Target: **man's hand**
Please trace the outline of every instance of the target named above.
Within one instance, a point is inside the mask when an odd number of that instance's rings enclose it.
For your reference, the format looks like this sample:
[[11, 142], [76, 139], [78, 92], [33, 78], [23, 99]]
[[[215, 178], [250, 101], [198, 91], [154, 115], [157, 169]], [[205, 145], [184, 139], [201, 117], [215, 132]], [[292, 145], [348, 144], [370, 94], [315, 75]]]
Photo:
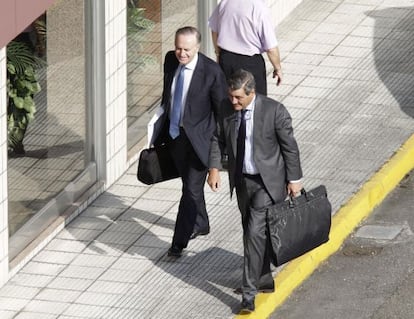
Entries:
[[273, 78], [276, 78], [276, 85], [279, 86], [281, 84], [282, 80], [282, 71], [279, 67], [279, 69], [275, 69], [273, 72]]
[[298, 194], [299, 194], [301, 190], [303, 187], [302, 182], [289, 182], [287, 186], [288, 195], [294, 197]]
[[216, 168], [210, 168], [208, 174], [207, 182], [210, 187], [212, 191], [217, 192], [221, 185], [221, 180], [219, 170]]
[[282, 82], [282, 78], [283, 78], [281, 65], [280, 60], [280, 55], [278, 47], [277, 47], [270, 49], [266, 52], [269, 59], [274, 69], [272, 76], [276, 79], [276, 85], [279, 86]]

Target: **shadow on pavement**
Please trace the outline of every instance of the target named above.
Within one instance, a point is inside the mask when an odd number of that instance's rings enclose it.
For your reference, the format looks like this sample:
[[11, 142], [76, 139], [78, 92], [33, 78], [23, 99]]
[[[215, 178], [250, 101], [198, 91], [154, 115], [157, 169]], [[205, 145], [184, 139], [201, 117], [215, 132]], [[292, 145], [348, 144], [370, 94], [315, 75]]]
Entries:
[[[177, 304], [174, 304], [181, 291], [194, 288], [194, 303], [216, 303], [211, 299], [216, 299], [229, 307], [234, 314], [239, 311], [240, 297], [232, 292], [241, 283], [243, 257], [225, 249], [215, 246], [215, 242], [209, 241], [207, 237], [198, 238], [190, 242], [182, 257], [177, 259], [166, 255], [167, 251], [170, 246], [175, 220], [165, 217], [165, 213], [152, 212], [135, 208], [122, 197], [117, 196], [108, 191], [99, 197], [106, 197], [105, 201], [99, 203], [100, 198], [88, 208], [95, 206], [96, 213], [94, 218], [103, 221], [108, 221], [108, 226], [99, 233], [86, 249], [100, 255], [118, 255], [125, 262], [140, 266], [141, 262], [143, 267], [148, 269], [135, 269], [143, 275], [136, 279], [130, 291], [126, 292], [116, 306], [121, 308], [127, 304], [141, 302], [146, 304], [142, 306], [151, 309], [157, 309], [156, 304], [160, 302], [160, 297], [166, 298], [165, 302], [170, 303], [174, 308], [173, 313], [177, 312], [176, 307], [183, 302], [182, 296]], [[73, 229], [72, 236], [77, 240], [83, 240], [77, 237], [77, 228], [90, 229], [97, 220], [76, 218], [76, 223], [69, 224], [65, 229], [69, 232]], [[150, 299], [149, 304], [142, 300], [143, 295], [153, 294], [158, 297]], [[136, 273], [125, 268], [125, 277], [130, 274], [136, 278]], [[152, 266], [148, 266], [148, 261], [152, 262]], [[168, 213], [172, 218], [176, 215]], [[125, 283], [129, 278], [124, 278]], [[181, 283], [177, 284], [177, 278]], [[106, 207], [96, 207], [101, 205]]]
[[[374, 46], [373, 50], [375, 67], [381, 80], [405, 113], [410, 116], [414, 117], [414, 53], [414, 7], [391, 7], [386, 9], [370, 11], [365, 14], [375, 19], [374, 38]], [[387, 101], [377, 101], [382, 102], [387, 106]], [[391, 24], [393, 27], [389, 32]]]

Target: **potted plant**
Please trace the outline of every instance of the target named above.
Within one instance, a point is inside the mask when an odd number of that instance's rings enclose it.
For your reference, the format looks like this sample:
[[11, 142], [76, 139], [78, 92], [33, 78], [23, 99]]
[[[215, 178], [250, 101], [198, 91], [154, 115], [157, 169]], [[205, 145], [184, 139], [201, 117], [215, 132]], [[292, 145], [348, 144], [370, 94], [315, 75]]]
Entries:
[[154, 27], [155, 23], [151, 20], [145, 17], [145, 13], [146, 9], [139, 6], [139, 0], [128, 0], [127, 5], [127, 24], [128, 48], [128, 63], [129, 69], [143, 68], [147, 65], [157, 64], [155, 58], [150, 54], [144, 54], [142, 51], [142, 43], [144, 39]]
[[[8, 96], [7, 115], [8, 145], [9, 155], [23, 155], [25, 152], [23, 144], [23, 140], [29, 123], [33, 120], [36, 108], [33, 96], [41, 90], [36, 73], [36, 69], [45, 65], [45, 61], [37, 56], [36, 52], [30, 44], [24, 41], [20, 41], [15, 39], [7, 45], [7, 92]], [[40, 27], [36, 24], [36, 31], [45, 32], [45, 28]]]

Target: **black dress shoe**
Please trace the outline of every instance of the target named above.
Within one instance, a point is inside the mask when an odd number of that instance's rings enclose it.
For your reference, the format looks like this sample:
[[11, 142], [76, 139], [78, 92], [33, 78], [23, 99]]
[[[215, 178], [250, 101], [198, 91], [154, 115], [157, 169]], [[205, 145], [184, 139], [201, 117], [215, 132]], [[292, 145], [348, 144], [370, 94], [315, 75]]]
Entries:
[[178, 258], [182, 256], [183, 247], [182, 249], [181, 247], [174, 245], [172, 245], [169, 249], [167, 255], [171, 257], [175, 257]]
[[[260, 293], [273, 293], [275, 291], [274, 287], [272, 288], [260, 288], [257, 290], [259, 294]], [[236, 294], [240, 294], [241, 296], [242, 292], [242, 287], [238, 287], [232, 291]]]
[[249, 300], [243, 299], [241, 305], [240, 313], [243, 314], [247, 314], [252, 313], [255, 309], [254, 298], [253, 300]]
[[209, 234], [210, 230], [208, 227], [207, 229], [203, 229], [201, 230], [195, 231], [191, 234], [189, 240], [194, 239], [199, 236], [203, 236]]

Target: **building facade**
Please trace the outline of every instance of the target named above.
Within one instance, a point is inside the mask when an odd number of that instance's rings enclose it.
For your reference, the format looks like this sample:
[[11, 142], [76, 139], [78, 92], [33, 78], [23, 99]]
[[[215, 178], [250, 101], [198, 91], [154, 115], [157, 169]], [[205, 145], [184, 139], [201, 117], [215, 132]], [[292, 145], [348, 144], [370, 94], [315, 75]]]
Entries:
[[[202, 51], [212, 57], [213, 53], [207, 20], [217, 1], [213, 0], [70, 0], [3, 0], [0, 6], [0, 287], [12, 276], [58, 232], [72, 219], [82, 212], [92, 201], [122, 175], [137, 158], [146, 136], [146, 124], [159, 102], [162, 88], [162, 64], [165, 53], [172, 49], [175, 30], [184, 25], [197, 25], [203, 36]], [[299, 4], [302, 0], [266, 0], [277, 24]]]

